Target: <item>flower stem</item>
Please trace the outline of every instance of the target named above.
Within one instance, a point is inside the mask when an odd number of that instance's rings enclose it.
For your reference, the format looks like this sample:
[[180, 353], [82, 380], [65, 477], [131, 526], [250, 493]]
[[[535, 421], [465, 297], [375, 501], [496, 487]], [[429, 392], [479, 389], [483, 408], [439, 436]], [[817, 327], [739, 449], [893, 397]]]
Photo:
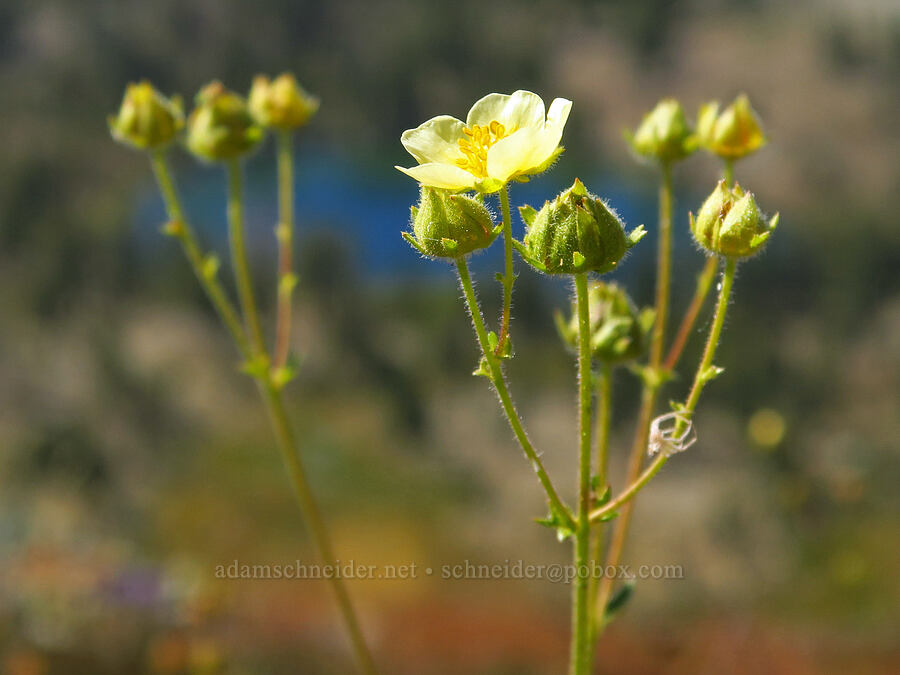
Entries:
[[509, 423], [526, 456], [529, 460], [549, 500], [552, 513], [564, 518], [566, 526], [574, 528], [575, 522], [570, 510], [561, 500], [538, 455], [527, 436], [508, 390], [499, 361], [490, 348], [488, 336], [466, 262], [464, 258], [456, 258], [456, 265], [467, 305], [481, 350], [489, 370], [489, 377], [497, 393]]
[[587, 273], [577, 273], [575, 277], [575, 288], [579, 334], [578, 364], [579, 386], [579, 441], [578, 506], [574, 546], [574, 558], [575, 572], [573, 588], [572, 627], [570, 669], [571, 675], [588, 675], [591, 669], [592, 649], [589, 602], [590, 574], [586, 573], [590, 568], [590, 537], [591, 533], [589, 515], [591, 503], [591, 447], [592, 401], [590, 330], [587, 279]]
[[[630, 454], [626, 483], [632, 484], [640, 477], [644, 454], [647, 448], [649, 433], [660, 384], [659, 374], [662, 361], [669, 301], [671, 256], [672, 190], [672, 179], [671, 166], [667, 163], [662, 163], [662, 177], [659, 194], [659, 237], [657, 267], [656, 301], [655, 305], [656, 317], [651, 341], [650, 362], [651, 377], [644, 380], [638, 422]], [[605, 565], [617, 565], [621, 557], [628, 531], [634, 503], [628, 502], [616, 521]], [[597, 613], [602, 617], [612, 592], [613, 578], [604, 576], [599, 585], [597, 600]], [[604, 624], [601, 620], [597, 633], [601, 632]]]
[[244, 237], [242, 198], [242, 170], [239, 160], [232, 160], [227, 164], [228, 186], [228, 204], [227, 208], [232, 259], [238, 292], [245, 323], [250, 334], [254, 356], [265, 356], [266, 349], [255, 299], [252, 280], [247, 259]]
[[218, 279], [217, 275], [208, 271], [206, 258], [200, 248], [195, 232], [186, 219], [180, 199], [171, 176], [165, 151], [157, 151], [151, 154], [151, 164], [164, 201], [168, 216], [175, 226], [170, 231], [179, 240], [197, 278], [233, 339], [241, 355], [248, 360], [251, 356], [251, 350], [237, 312]]
[[680, 325], [674, 341], [666, 357], [664, 364], [664, 369], [670, 371], [674, 369], [685, 347], [714, 280], [717, 267], [717, 258], [709, 257], [706, 261], [703, 269], [697, 279], [696, 291]]
[[[727, 258], [724, 270], [714, 317], [703, 356], [696, 371], [694, 381], [688, 397], [680, 411], [684, 415], [677, 420], [672, 436], [680, 436], [686, 430], [687, 421], [695, 410], [705, 384], [711, 379], [709, 373], [713, 366], [713, 362], [723, 327], [736, 269], [736, 260]], [[592, 521], [598, 520], [610, 514], [623, 505], [627, 506], [642, 488], [646, 486], [668, 460], [670, 455], [663, 450], [651, 464], [617, 497], [601, 507], [591, 512], [590, 517]]]
[[501, 206], [504, 242], [505, 268], [503, 280], [503, 302], [500, 334], [497, 347], [494, 353], [499, 356], [504, 353], [509, 335], [512, 293], [514, 281], [513, 262], [513, 239], [511, 229], [511, 220], [508, 191], [508, 186], [504, 185], [499, 192], [499, 198]]
[[[605, 491], [608, 484], [608, 457], [611, 422], [612, 380], [612, 370], [609, 364], [604, 363], [598, 374], [594, 377], [596, 393], [598, 400], [597, 461], [596, 471], [598, 488], [601, 492]], [[592, 561], [600, 563], [602, 559], [604, 543], [604, 531], [593, 532], [594, 545]], [[590, 603], [591, 644], [595, 642], [597, 619], [597, 603]], [[589, 597], [596, 597], [598, 578], [592, 574]]]
[[276, 229], [276, 236], [279, 243], [276, 332], [275, 346], [273, 353], [273, 369], [281, 368], [286, 364], [290, 349], [292, 295], [295, 283], [292, 267], [293, 232], [294, 228], [293, 201], [293, 135], [291, 131], [285, 129], [277, 134], [278, 201], [279, 207], [279, 223]]
[[[737, 265], [736, 259], [726, 258], [714, 317], [703, 356], [696, 373], [692, 387], [682, 411], [687, 418], [693, 413], [699, 400], [701, 393], [707, 382], [711, 379], [710, 372], [723, 327]], [[674, 435], [678, 435], [684, 431], [687, 424], [683, 419], [679, 419], [674, 430]]]
[[[171, 231], [181, 242], [187, 257], [201, 284], [213, 303], [242, 356], [249, 360], [263, 352], [256, 352], [257, 347], [248, 342], [238, 314], [215, 275], [206, 272], [204, 257], [200, 250], [193, 230], [184, 219], [184, 212], [172, 179], [164, 153], [157, 152], [152, 155], [152, 164], [170, 219], [178, 225]], [[320, 556], [327, 565], [336, 561], [327, 531], [313, 496], [297, 446], [295, 435], [288, 419], [280, 389], [275, 384], [267, 371], [258, 380], [259, 389], [270, 415], [281, 452], [308, 527]], [[336, 575], [330, 575], [329, 581], [335, 594], [342, 617], [346, 626], [360, 671], [368, 675], [374, 675], [376, 671], [362, 635], [358, 621], [342, 579]], [[240, 257], [234, 261], [236, 267], [246, 269], [241, 236], [241, 246], [232, 248]], [[237, 219], [231, 221], [240, 224], [240, 207], [238, 203]], [[239, 203], [239, 176], [235, 195]], [[229, 199], [229, 216], [234, 214]]]
[[[265, 402], [275, 430], [284, 463], [287, 469], [303, 514], [320, 557], [326, 565], [336, 564], [336, 559], [327, 530], [314, 497], [301, 459], [298, 453], [295, 435], [287, 416], [281, 390], [273, 384], [270, 377], [259, 383], [260, 390]], [[350, 637], [355, 657], [360, 671], [368, 675], [373, 675], [377, 672], [363, 636], [358, 619], [343, 580], [339, 575], [329, 575], [328, 579], [336, 598], [340, 612]]]
[[725, 159], [723, 165], [723, 179], [725, 180], [726, 186], [730, 189], [734, 182], [734, 160], [729, 159]]

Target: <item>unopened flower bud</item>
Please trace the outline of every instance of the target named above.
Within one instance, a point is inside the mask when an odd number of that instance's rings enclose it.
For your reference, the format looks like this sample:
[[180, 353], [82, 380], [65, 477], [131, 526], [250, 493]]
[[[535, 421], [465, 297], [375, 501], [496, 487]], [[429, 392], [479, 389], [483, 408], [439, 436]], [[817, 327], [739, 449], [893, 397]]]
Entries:
[[528, 228], [523, 243], [516, 245], [524, 259], [539, 271], [551, 274], [572, 274], [590, 271], [604, 273], [613, 270], [626, 253], [645, 233], [641, 225], [626, 236], [623, 224], [615, 212], [600, 199], [590, 194], [580, 180], [576, 179], [572, 187], [558, 195], [553, 201], [547, 201], [539, 212], [529, 206], [520, 207], [520, 213]]
[[480, 200], [461, 194], [455, 194], [446, 190], [423, 186], [418, 207], [411, 207], [413, 233], [403, 233], [404, 238], [424, 255], [436, 257], [459, 258], [479, 249], [488, 247], [497, 236], [491, 214]]
[[[649, 336], [656, 313], [650, 308], [638, 311], [624, 290], [614, 283], [598, 282], [591, 283], [588, 294], [590, 321], [590, 343], [592, 358], [610, 364], [620, 363], [640, 357], [649, 346]], [[572, 316], [567, 322], [559, 312], [555, 317], [558, 330], [563, 341], [573, 349], [577, 349], [578, 339], [578, 325], [577, 306], [573, 300]]]
[[235, 159], [253, 150], [263, 138], [264, 132], [253, 120], [242, 97], [235, 93], [226, 89], [220, 82], [214, 81], [206, 86], [197, 94], [195, 107], [188, 120], [187, 147], [195, 155], [206, 161], [225, 161]]
[[732, 190], [728, 188], [724, 180], [719, 182], [716, 188], [704, 203], [696, 217], [690, 214], [691, 229], [698, 244], [711, 253], [732, 258], [749, 257], [759, 251], [777, 225], [779, 217], [777, 214], [767, 221], [762, 215], [751, 192], [745, 193], [738, 184]]
[[147, 81], [129, 84], [117, 115], [108, 117], [109, 128], [113, 137], [118, 141], [142, 150], [151, 150], [161, 148], [171, 143], [184, 126], [184, 118], [180, 98], [168, 99], [161, 94]]
[[667, 163], [685, 158], [696, 150], [696, 140], [679, 102], [674, 99], [662, 99], [651, 112], [646, 115], [633, 135], [626, 134], [627, 139], [637, 153]]
[[307, 93], [299, 84], [292, 73], [285, 73], [270, 81], [268, 77], [261, 75], [254, 79], [249, 95], [248, 106], [253, 117], [260, 126], [284, 130], [291, 130], [305, 125], [319, 108], [319, 99]]
[[756, 151], [767, 143], [759, 118], [751, 106], [747, 95], [741, 94], [732, 104], [720, 112], [718, 102], [709, 103], [703, 106], [698, 114], [697, 133], [700, 145], [710, 152], [726, 160], [737, 160]]

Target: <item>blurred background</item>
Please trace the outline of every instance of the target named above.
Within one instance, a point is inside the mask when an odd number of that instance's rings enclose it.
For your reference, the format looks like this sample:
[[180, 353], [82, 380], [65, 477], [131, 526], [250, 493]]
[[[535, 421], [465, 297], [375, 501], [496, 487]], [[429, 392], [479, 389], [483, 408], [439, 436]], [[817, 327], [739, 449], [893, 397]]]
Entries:
[[[470, 377], [477, 353], [451, 266], [421, 259], [400, 239], [417, 186], [391, 167], [411, 161], [399, 143], [399, 133], [438, 113], [461, 117], [482, 94], [523, 88], [576, 102], [563, 139], [568, 149], [552, 172], [512, 191], [513, 204], [540, 204], [579, 177], [649, 235], [616, 275], [640, 304], [652, 302], [657, 175], [631, 158], [620, 135], [662, 96], [677, 95], [692, 115], [704, 101], [748, 93], [771, 137], [770, 146], [737, 166], [737, 176], [782, 223], [764, 255], [742, 266], [718, 361], [728, 370], [708, 388], [697, 419], [700, 442], [669, 465], [640, 499], [625, 560], [631, 564], [682, 565], [683, 580], [639, 581], [632, 602], [599, 644], [598, 673], [885, 673], [900, 670], [900, 191], [900, 5], [889, 0], [722, 0], [422, 2], [418, 0], [313, 2], [20, 0], [0, 5], [0, 414], [0, 667], [4, 673], [345, 673], [353, 670], [328, 589], [320, 582], [216, 579], [216, 565], [313, 562], [315, 558], [257, 397], [175, 244], [157, 232], [164, 214], [145, 158], [111, 142], [105, 124], [128, 82], [143, 78], [186, 99], [213, 77], [246, 92], [254, 74], [292, 70], [323, 106], [297, 143], [298, 276], [294, 347], [304, 365], [289, 393], [290, 411], [342, 560], [367, 564], [566, 563], [571, 551], [532, 520], [545, 514], [542, 494], [483, 380]], [[566, 668], [569, 588], [542, 580], [450, 581], [421, 575], [415, 580], [355, 581], [350, 587], [385, 673], [560, 673]], [[568, 305], [566, 282], [538, 276], [519, 263], [513, 328], [518, 357], [509, 366], [513, 394], [556, 483], [572, 494], [575, 468], [575, 366], [552, 329], [553, 310]], [[261, 302], [271, 320], [274, 295], [274, 158], [271, 141], [247, 164], [248, 222]], [[716, 161], [700, 153], [677, 167], [674, 315], [680, 318], [703, 260], [689, 239], [686, 211], [697, 208], [720, 172]], [[177, 151], [174, 158], [179, 187], [206, 245], [225, 252], [224, 175]], [[620, 488], [639, 390], [622, 370], [616, 377], [613, 475]], [[497, 316], [500, 245], [474, 260], [486, 313]], [[668, 397], [683, 397], [709, 318], [708, 306]]]

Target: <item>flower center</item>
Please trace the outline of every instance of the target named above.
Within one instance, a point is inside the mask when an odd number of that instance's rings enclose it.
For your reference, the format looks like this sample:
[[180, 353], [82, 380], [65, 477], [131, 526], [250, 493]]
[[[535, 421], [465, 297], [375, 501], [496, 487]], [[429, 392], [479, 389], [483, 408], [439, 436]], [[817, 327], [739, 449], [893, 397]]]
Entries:
[[504, 125], [495, 120], [486, 125], [473, 125], [463, 129], [465, 137], [458, 140], [458, 146], [464, 156], [456, 160], [456, 164], [473, 175], [483, 178], [487, 178], [487, 153], [489, 148], [499, 140], [513, 133], [515, 129], [507, 131]]

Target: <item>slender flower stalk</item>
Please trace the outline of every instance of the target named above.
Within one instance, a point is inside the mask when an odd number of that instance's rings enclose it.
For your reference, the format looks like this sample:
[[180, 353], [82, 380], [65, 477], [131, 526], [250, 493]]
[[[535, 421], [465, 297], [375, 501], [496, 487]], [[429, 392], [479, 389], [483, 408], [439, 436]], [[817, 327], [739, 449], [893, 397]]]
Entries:
[[[673, 433], [677, 437], [687, 429], [688, 421], [695, 410], [704, 386], [712, 378], [710, 374], [714, 367], [713, 362], [720, 339], [731, 294], [737, 263], [736, 259], [728, 258], [725, 263], [715, 313], [704, 352], [696, 372], [690, 392], [684, 404], [680, 409]], [[627, 508], [629, 504], [633, 504], [633, 499], [650, 481], [666, 463], [671, 454], [663, 450], [654, 460], [623, 492], [606, 504], [591, 512], [590, 517], [591, 521], [598, 521], [614, 512], [621, 507]]]
[[664, 369], [671, 372], [677, 364], [690, 337], [697, 319], [712, 286], [718, 265], [716, 257], [708, 257], [705, 263], [703, 269], [698, 277], [695, 293], [678, 329], [676, 336], [668, 352], [664, 362]]
[[[655, 321], [651, 340], [649, 374], [644, 380], [637, 426], [630, 454], [626, 481], [629, 485], [639, 479], [662, 376], [661, 371], [670, 293], [671, 243], [672, 213], [673, 201], [671, 164], [662, 160], [660, 164], [662, 173], [659, 195], [659, 233], [655, 311]], [[615, 566], [620, 560], [631, 519], [633, 504], [629, 502], [616, 519], [605, 564]], [[604, 576], [599, 585], [597, 600], [597, 614], [602, 617], [612, 592], [613, 578]], [[599, 635], [603, 628], [602, 621], [597, 630]]]
[[481, 351], [488, 368], [487, 375], [493, 384], [509, 423], [515, 435], [532, 466], [549, 500], [552, 512], [557, 514], [566, 521], [562, 524], [573, 529], [576, 522], [570, 510], [562, 501], [524, 429], [508, 390], [499, 361], [493, 352], [465, 259], [461, 257], [455, 261], [464, 295]]
[[193, 229], [186, 219], [182, 205], [171, 176], [166, 155], [166, 149], [154, 151], [151, 155], [151, 163], [170, 221], [168, 231], [180, 241], [187, 258], [198, 280], [213, 304], [223, 323], [231, 335], [241, 355], [248, 361], [251, 357], [251, 349], [237, 312], [218, 279], [215, 259], [206, 257], [202, 252]]
[[278, 277], [276, 331], [275, 345], [273, 353], [273, 369], [284, 367], [289, 356], [291, 326], [292, 296], [296, 281], [292, 268], [294, 221], [293, 184], [293, 133], [290, 129], [277, 131], [277, 156], [279, 223], [276, 230], [276, 235], [278, 242]]
[[589, 593], [591, 587], [589, 574], [591, 531], [589, 516], [591, 501], [591, 448], [592, 414], [591, 336], [587, 281], [587, 274], [582, 272], [575, 275], [575, 290], [578, 320], [579, 434], [578, 510], [575, 533], [574, 550], [575, 579], [573, 584], [572, 633], [570, 668], [571, 675], [588, 675], [592, 668], [592, 629], [590, 624]]
[[250, 335], [255, 357], [263, 356], [266, 352], [265, 343], [255, 299], [252, 280], [246, 253], [243, 219], [242, 192], [242, 168], [239, 160], [233, 159], [226, 164], [228, 179], [228, 212], [229, 234], [233, 267], [245, 324]]
[[508, 191], [508, 186], [504, 185], [499, 191], [502, 216], [502, 229], [504, 240], [504, 275], [502, 280], [503, 290], [503, 302], [501, 322], [501, 329], [495, 355], [500, 356], [504, 354], [509, 340], [509, 329], [513, 286], [515, 279], [513, 267], [513, 240], [511, 228], [511, 220]]
[[[594, 383], [596, 392], [598, 409], [596, 460], [596, 484], [599, 491], [605, 493], [608, 480], [608, 461], [612, 406], [612, 368], [608, 363], [604, 363], [599, 372], [594, 374]], [[594, 544], [591, 560], [598, 563], [602, 562], [604, 546], [604, 531], [593, 532]], [[596, 602], [591, 602], [589, 607], [590, 613], [589, 623], [591, 630], [591, 643], [595, 644], [598, 618], [598, 606]], [[592, 575], [589, 594], [590, 598], [595, 598], [597, 594], [597, 585], [598, 581], [596, 575]]]

